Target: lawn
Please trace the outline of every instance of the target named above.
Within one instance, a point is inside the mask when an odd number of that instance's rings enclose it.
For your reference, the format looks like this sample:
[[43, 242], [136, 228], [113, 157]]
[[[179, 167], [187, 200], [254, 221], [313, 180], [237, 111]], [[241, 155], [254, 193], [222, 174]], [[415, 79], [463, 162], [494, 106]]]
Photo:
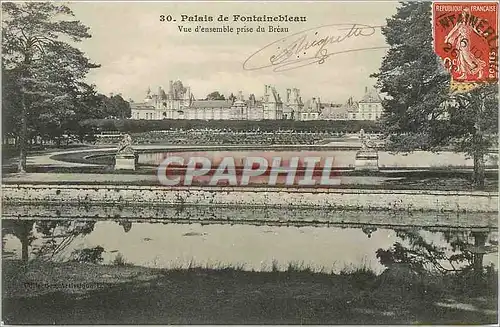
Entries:
[[378, 276], [364, 268], [349, 270], [336, 274], [314, 272], [307, 268], [290, 266], [287, 271], [256, 272], [243, 270], [239, 267], [213, 267], [165, 270], [132, 266], [122, 262], [109, 266], [81, 263], [52, 263], [32, 264], [27, 268], [17, 261], [3, 260], [3, 321], [8, 324], [264, 324], [497, 324], [497, 273], [490, 273], [488, 278], [472, 282], [464, 277], [427, 275], [423, 277], [414, 276], [404, 270], [399, 273], [392, 269]]

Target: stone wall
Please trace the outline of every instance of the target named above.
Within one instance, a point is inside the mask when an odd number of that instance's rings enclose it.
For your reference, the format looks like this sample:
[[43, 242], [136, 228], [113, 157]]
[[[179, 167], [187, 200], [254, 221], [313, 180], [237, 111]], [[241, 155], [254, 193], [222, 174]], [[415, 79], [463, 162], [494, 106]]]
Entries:
[[366, 228], [392, 228], [390, 229], [421, 227], [431, 231], [459, 230], [487, 232], [498, 229], [497, 213], [467, 213], [445, 212], [369, 211], [352, 211], [330, 210], [322, 208], [304, 209], [285, 208], [210, 206], [196, 206], [174, 205], [170, 206], [138, 205], [107, 205], [67, 204], [55, 203], [53, 204], [5, 204], [2, 209], [3, 219], [26, 219], [49, 220], [69, 219], [76, 220], [116, 220], [139, 221], [185, 224], [195, 223], [204, 224], [234, 224], [302, 227], [303, 226], [354, 228], [362, 226]]
[[4, 203], [12, 204], [19, 203], [62, 203], [93, 204], [150, 205], [190, 205], [213, 206], [236, 206], [278, 208], [319, 208], [329, 210], [354, 210], [406, 212], [423, 211], [464, 213], [485, 212], [498, 212], [498, 193], [457, 191], [379, 190], [305, 189], [281, 189], [241, 187], [236, 188], [224, 187], [162, 187], [140, 186], [68, 185], [20, 185], [11, 184], [2, 186], [2, 198]]

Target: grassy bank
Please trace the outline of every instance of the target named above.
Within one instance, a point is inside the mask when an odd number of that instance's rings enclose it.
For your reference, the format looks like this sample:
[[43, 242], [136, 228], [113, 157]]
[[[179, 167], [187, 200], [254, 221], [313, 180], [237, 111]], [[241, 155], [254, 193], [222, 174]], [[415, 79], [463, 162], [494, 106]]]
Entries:
[[290, 265], [286, 271], [254, 272], [228, 266], [163, 270], [129, 265], [122, 259], [109, 266], [78, 263], [53, 263], [33, 264], [25, 268], [18, 261], [3, 261], [3, 321], [8, 324], [267, 324], [490, 324], [497, 323], [497, 282], [496, 273], [481, 281], [455, 276], [415, 276], [403, 269], [391, 269], [378, 276], [366, 268], [345, 270], [339, 274], [320, 273], [299, 265]]

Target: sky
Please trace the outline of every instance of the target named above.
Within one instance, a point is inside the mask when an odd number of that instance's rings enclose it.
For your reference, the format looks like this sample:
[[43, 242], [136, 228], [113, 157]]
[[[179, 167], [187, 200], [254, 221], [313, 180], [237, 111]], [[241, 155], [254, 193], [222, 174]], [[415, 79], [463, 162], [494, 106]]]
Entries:
[[[105, 94], [121, 93], [125, 99], [142, 100], [150, 87], [154, 94], [160, 85], [167, 90], [170, 80], [180, 80], [189, 87], [196, 98], [205, 98], [208, 93], [218, 91], [225, 95], [242, 91], [246, 98], [251, 92], [260, 98], [264, 92], [264, 85], [274, 85], [283, 98], [287, 88], [299, 88], [302, 98], [320, 97], [321, 101], [343, 103], [351, 96], [358, 100], [363, 94], [366, 87], [372, 87], [376, 81], [368, 76], [378, 71], [387, 46], [379, 28], [396, 10], [398, 2], [179, 2], [73, 2], [68, 4], [77, 19], [89, 26], [92, 37], [76, 45], [94, 61], [102, 66], [90, 72], [87, 78], [88, 82], [96, 84], [98, 91]], [[306, 22], [265, 22], [233, 21], [233, 15], [249, 16], [258, 15], [276, 16], [281, 15], [305, 17]], [[193, 30], [197, 27], [212, 27], [253, 28], [253, 32], [239, 33], [197, 33]], [[276, 58], [283, 58], [282, 53], [292, 54], [284, 63], [290, 64], [296, 54], [302, 59], [309, 59], [312, 63], [308, 65], [289, 70], [293, 66], [278, 66]], [[183, 16], [212, 16], [215, 22], [181, 21]], [[288, 32], [269, 32], [269, 26], [287, 28]], [[160, 22], [160, 15], [170, 16], [177, 22]], [[379, 48], [361, 51], [347, 52], [331, 55], [332, 53], [373, 47]], [[219, 15], [227, 16], [229, 21], [217, 22]], [[363, 30], [352, 30], [354, 24], [363, 24]], [[327, 54], [321, 64], [317, 63], [319, 54]], [[179, 32], [179, 26], [192, 29], [191, 32]], [[263, 49], [250, 59], [244, 68], [245, 61], [259, 49]], [[255, 32], [258, 26], [264, 27], [266, 32]], [[272, 66], [267, 68], [248, 70], [262, 66]], [[323, 44], [325, 40], [338, 42]]]

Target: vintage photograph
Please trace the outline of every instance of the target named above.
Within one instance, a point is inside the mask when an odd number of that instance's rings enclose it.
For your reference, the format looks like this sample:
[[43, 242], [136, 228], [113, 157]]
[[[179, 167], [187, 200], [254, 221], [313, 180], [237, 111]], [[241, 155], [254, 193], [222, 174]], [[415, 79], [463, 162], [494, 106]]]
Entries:
[[305, 325], [498, 325], [498, 91], [498, 1], [470, 2], [380, 1], [299, 2], [275, 1], [120, 2], [78, 1], [62, 2], [2, 1], [2, 106], [2, 198], [1, 323], [5, 325], [170, 325]]

